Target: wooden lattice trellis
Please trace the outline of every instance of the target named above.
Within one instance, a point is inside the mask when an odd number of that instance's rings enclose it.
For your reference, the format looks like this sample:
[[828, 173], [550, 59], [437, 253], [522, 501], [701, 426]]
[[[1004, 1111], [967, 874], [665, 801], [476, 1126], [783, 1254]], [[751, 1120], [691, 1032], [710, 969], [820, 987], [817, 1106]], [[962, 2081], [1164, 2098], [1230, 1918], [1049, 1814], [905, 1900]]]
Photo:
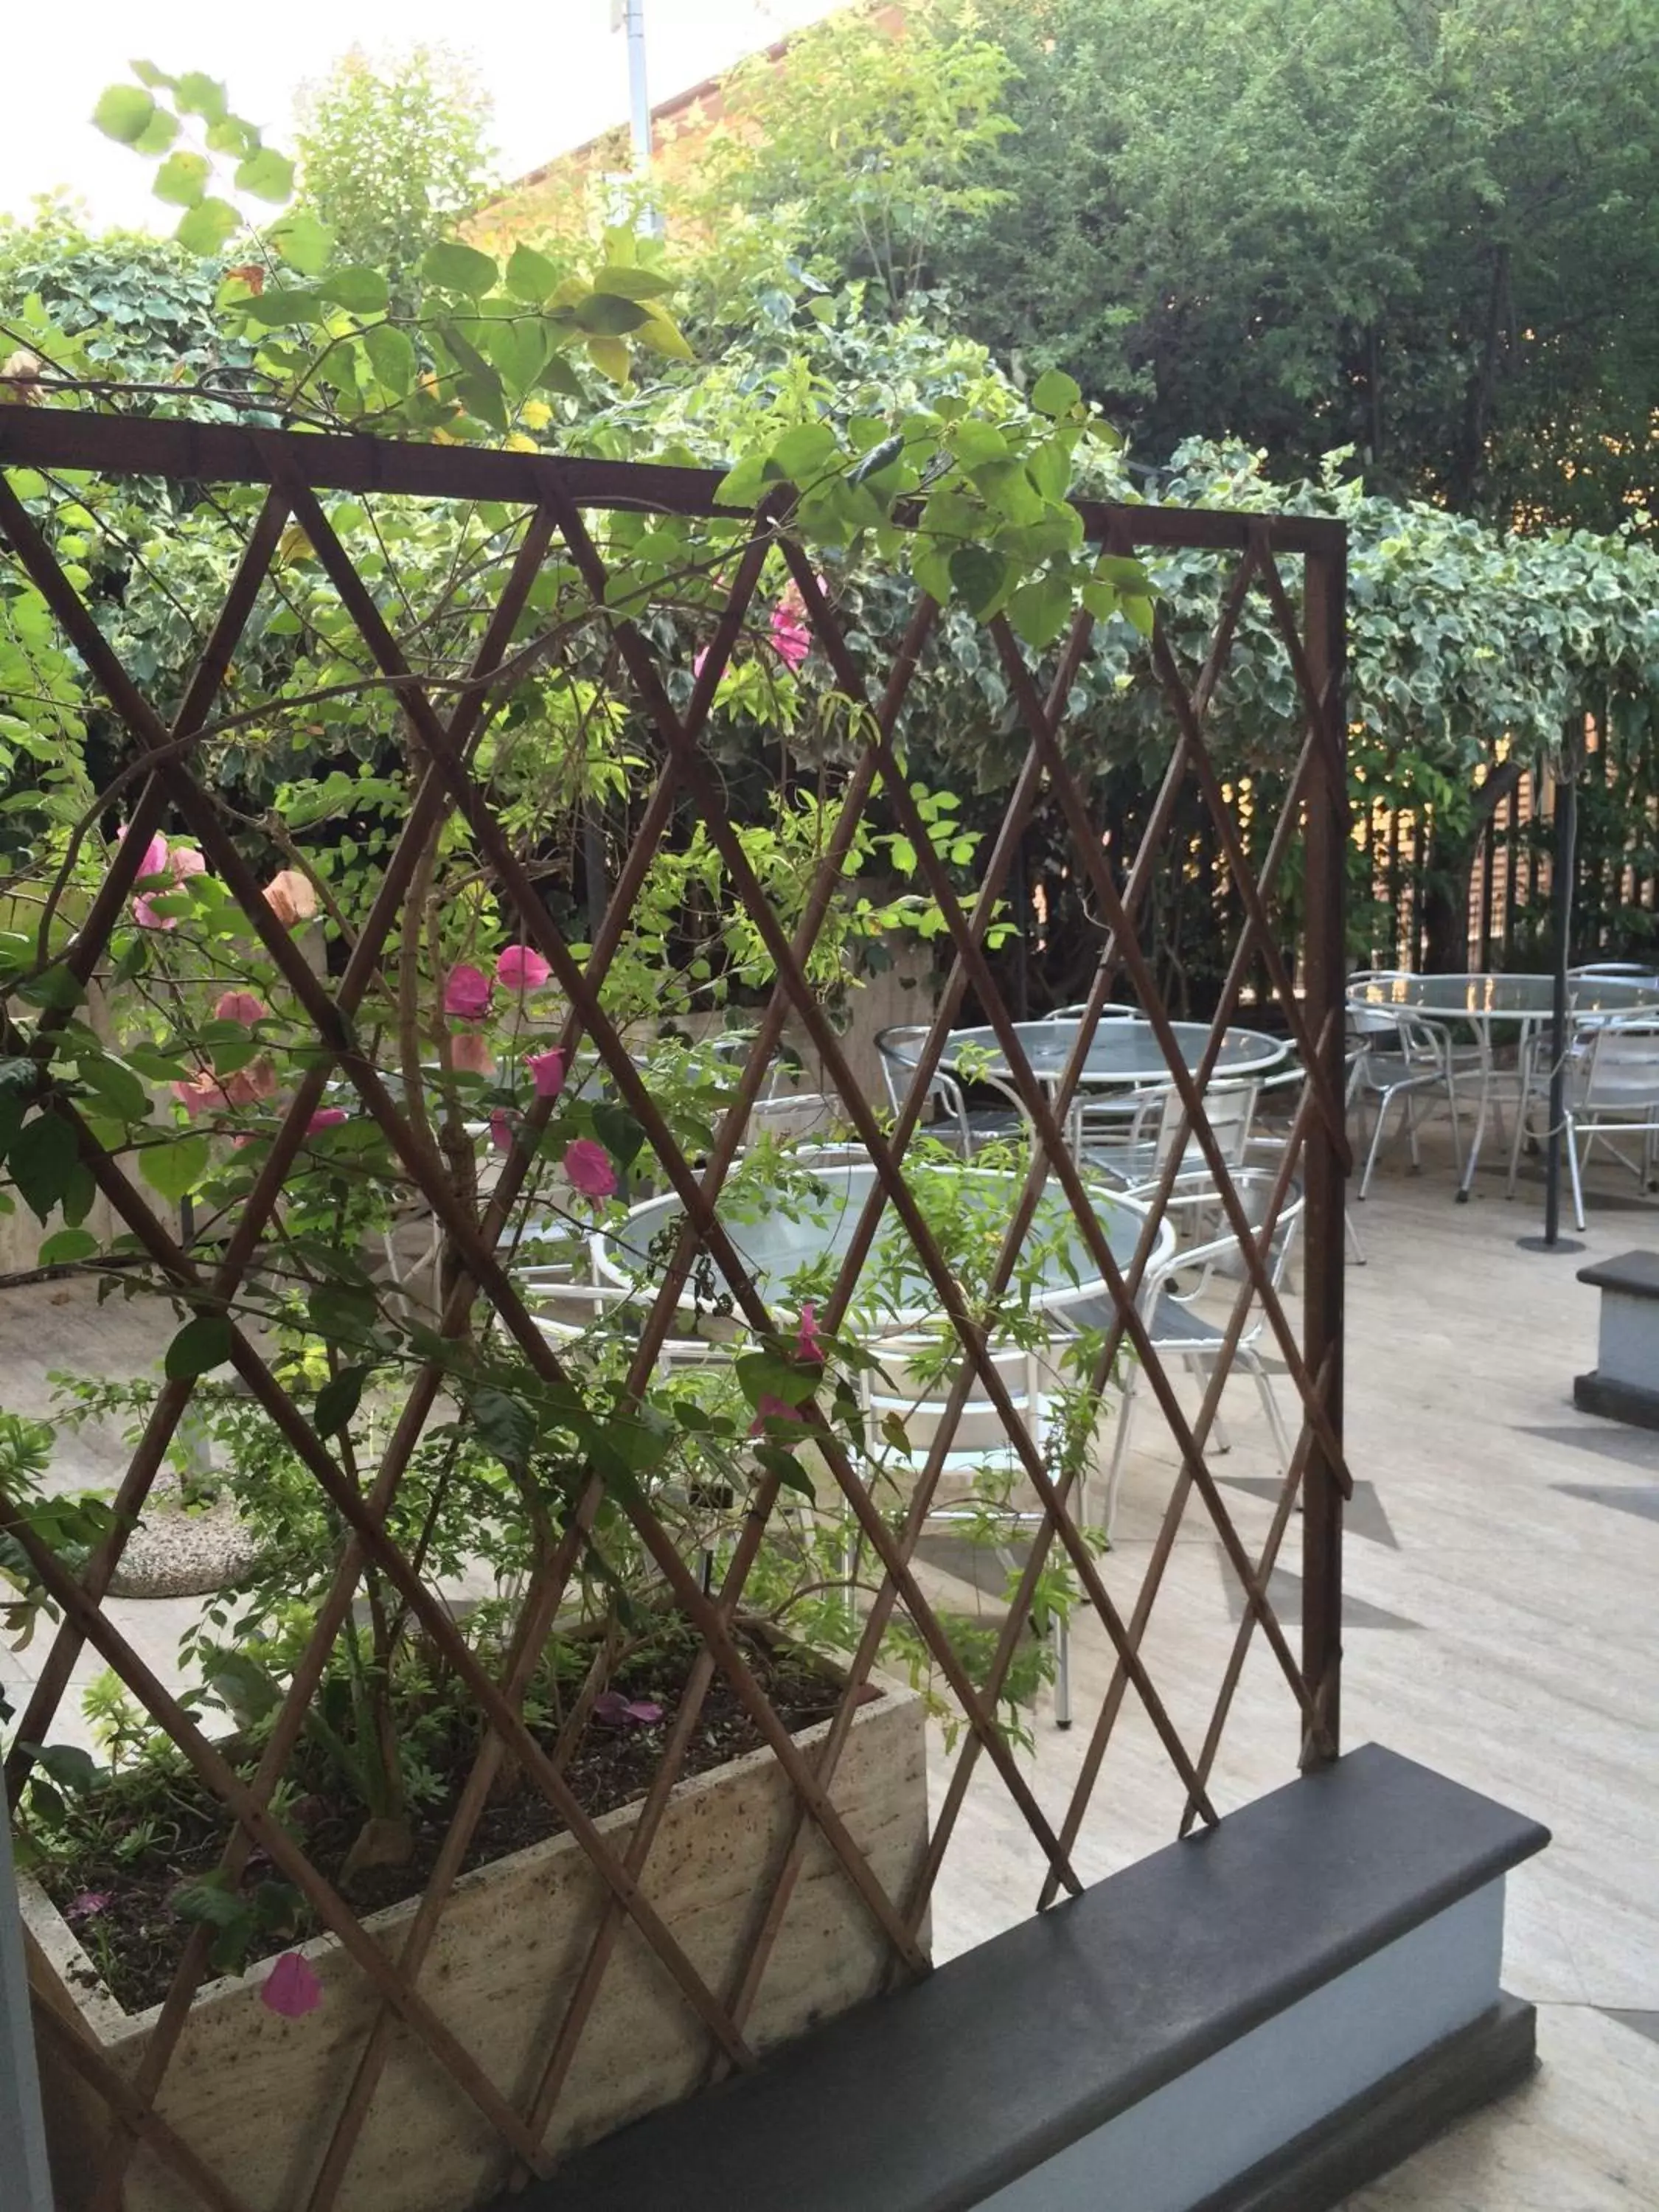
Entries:
[[[875, 1184], [842, 1263], [823, 1325], [846, 1317], [862, 1263], [890, 1216], [902, 1224], [964, 1353], [901, 1516], [874, 1496], [856, 1455], [814, 1404], [804, 1410], [846, 1510], [880, 1565], [829, 1735], [805, 1756], [773, 1708], [733, 1632], [746, 1582], [780, 1497], [764, 1473], [716, 1586], [705, 1587], [647, 1498], [623, 1502], [668, 1595], [701, 1639], [697, 1659], [633, 1828], [605, 1834], [520, 1710], [526, 1685], [606, 1494], [588, 1486], [548, 1565], [532, 1580], [499, 1679], [482, 1665], [386, 1517], [446, 1381], [435, 1361], [418, 1373], [374, 1480], [362, 1489], [240, 1328], [231, 1360], [241, 1381], [351, 1532], [309, 1646], [293, 1674], [256, 1776], [239, 1776], [100, 1605], [191, 1396], [193, 1382], [163, 1388], [115, 1499], [115, 1530], [78, 1577], [9, 1514], [62, 1622], [17, 1734], [38, 1744], [88, 1646], [166, 1729], [236, 1823], [224, 1864], [233, 1881], [258, 1850], [301, 1893], [361, 1969], [379, 2000], [373, 2026], [350, 2056], [334, 2106], [313, 2116], [320, 2149], [294, 2206], [335, 2206], [398, 2022], [498, 2132], [503, 2174], [546, 2169], [544, 2138], [622, 1929], [631, 1923], [705, 2029], [715, 2071], [753, 2063], [745, 2033], [810, 1838], [823, 1838], [898, 1968], [927, 1972], [922, 1929], [945, 1854], [980, 1762], [988, 1759], [1036, 1840], [1046, 1869], [1041, 1903], [1079, 1886], [1073, 1856], [1124, 1701], [1138, 1699], [1180, 1778], [1186, 1825], [1217, 1818], [1208, 1784], [1249, 1645], [1259, 1630], [1299, 1713], [1304, 1765], [1335, 1755], [1340, 1624], [1345, 538], [1340, 524], [1156, 509], [1085, 507], [1088, 537], [1107, 552], [1206, 547], [1232, 558], [1218, 621], [1202, 669], [1190, 682], [1157, 633], [1152, 648], [1171, 716], [1173, 745], [1150, 824], [1125, 873], [1109, 855], [1060, 740], [1091, 618], [1079, 615], [1054, 658], [1045, 688], [1006, 623], [991, 627], [1029, 750], [970, 905], [938, 856], [894, 755], [939, 611], [920, 598], [892, 666], [869, 670], [854, 651], [811, 560], [788, 534], [787, 491], [754, 516], [683, 712], [672, 704], [659, 645], [642, 624], [600, 613], [662, 766], [592, 946], [579, 958], [552, 920], [475, 769], [475, 746], [550, 559], [569, 562], [603, 610], [608, 571], [588, 517], [611, 510], [711, 516], [715, 477], [695, 471], [0, 408], [0, 468], [76, 469], [264, 488], [264, 499], [187, 696], [166, 723], [106, 639], [35, 521], [0, 476], [0, 535], [149, 767], [126, 837], [66, 957], [83, 983], [94, 975], [132, 891], [151, 833], [176, 816], [237, 902], [322, 1047], [281, 1113], [280, 1125], [228, 1242], [205, 1262], [70, 1103], [82, 1159], [125, 1227], [167, 1282], [225, 1308], [258, 1263], [276, 1206], [326, 1086], [343, 1078], [383, 1133], [410, 1185], [422, 1194], [455, 1260], [439, 1328], [459, 1336], [481, 1301], [533, 1371], [552, 1385], [568, 1379], [499, 1250], [552, 1102], [538, 1102], [480, 1212], [451, 1182], [384, 1075], [360, 1048], [353, 1020], [398, 923], [423, 844], [450, 816], [465, 823], [514, 927], [548, 963], [569, 1010], [563, 1048], [586, 1042], [642, 1131], [657, 1171], [684, 1210], [631, 1361], [629, 1389], [649, 1384], [694, 1264], [712, 1262], [738, 1313], [757, 1332], [778, 1327], [716, 1207], [787, 1021], [808, 1038], [875, 1168]], [[277, 919], [199, 777], [201, 739], [287, 528], [297, 524], [380, 677], [396, 692], [417, 766], [416, 794], [343, 971], [327, 981]], [[459, 1808], [394, 1958], [270, 1812], [274, 1795], [368, 1562], [378, 1568], [465, 1687], [485, 1724]], [[1181, 1462], [1132, 1613], [1119, 1609], [1103, 1577], [1068, 1474], [1056, 1477], [991, 1354], [996, 1301], [1045, 1192], [1057, 1189], [1109, 1292], [1114, 1315], [1092, 1386], [1102, 1391], [1121, 1348], [1139, 1361]], [[547, 1799], [601, 1880], [605, 1897], [574, 1994], [527, 2100], [491, 2079], [422, 1994], [447, 1900], [503, 1759]], [[717, 851], [777, 975], [707, 1157], [687, 1158], [600, 1002], [653, 855], [689, 802]], [[787, 561], [816, 645], [848, 699], [867, 708], [844, 803], [793, 934], [775, 913], [737, 836], [703, 736], [765, 563]], [[707, 1693], [723, 1677], [763, 1737], [795, 1796], [793, 1832], [734, 1984], [712, 1988], [653, 1910], [641, 1881]], [[891, 1127], [866, 1102], [807, 972], [811, 951], [877, 787], [945, 919], [951, 959], [906, 1099]], [[517, 516], [517, 550], [472, 665], [441, 712], [337, 534], [318, 494], [497, 501]], [[949, 1033], [969, 991], [994, 1030], [1036, 1139], [990, 1286], [971, 1303], [943, 1254], [903, 1171]], [[891, 1895], [836, 1807], [839, 1765], [862, 1692], [896, 1609], [928, 1647], [966, 1721], [924, 1861], [909, 1894]], [[1073, 856], [1109, 939], [1066, 1072], [1052, 1090], [1033, 1074], [984, 941], [1034, 803], [1045, 793], [1067, 823]], [[976, 1686], [915, 1572], [915, 1553], [971, 1392], [999, 1414], [1039, 1514], [1017, 1591]], [[1120, 1266], [1061, 1133], [1105, 1002], [1121, 981], [1151, 1022], [1184, 1112], [1136, 1251]], [[1115, 1661], [1073, 1789], [1057, 1821], [1047, 1814], [996, 1717], [1046, 1561], [1066, 1559]], [[1245, 922], [1196, 1066], [1182, 1050], [1137, 928], [1177, 798], [1195, 785], [1243, 900]], [[1206, 741], [1207, 710], [1247, 592], [1265, 593], [1304, 711], [1288, 797], [1259, 875], [1250, 869]], [[1238, 1243], [1241, 1279], [1220, 1356], [1190, 1419], [1157, 1352], [1136, 1300], [1190, 1135]], [[141, 2140], [204, 2206], [246, 2212], [235, 2175], [213, 2172], [158, 2111], [158, 2096], [209, 1960], [207, 1931], [193, 1930], [141, 2068], [125, 2081], [45, 2005], [40, 2027], [108, 2104], [94, 2203], [116, 2208]], [[1306, 1076], [1265, 1209], [1247, 1210], [1210, 1124], [1204, 1097], [1249, 972], [1261, 961]], [[1144, 1656], [1147, 1629], [1185, 1512], [1195, 1494], [1245, 1597], [1212, 1718], [1195, 1751], [1174, 1726]], [[1252, 1313], [1264, 1319], [1301, 1417], [1268, 1535], [1258, 1553], [1242, 1538], [1206, 1459], [1219, 1397]], [[1303, 1323], [1292, 1326], [1269, 1266], [1276, 1226], [1294, 1188], [1306, 1195]], [[1304, 1509], [1301, 1650], [1294, 1650], [1267, 1596], [1269, 1577], [1298, 1504]], [[1300, 975], [1281, 949], [1268, 895], [1295, 856], [1304, 870]], [[1280, 564], [1304, 563], [1299, 620]], [[15, 1749], [8, 1770], [14, 1795], [28, 1768]]]

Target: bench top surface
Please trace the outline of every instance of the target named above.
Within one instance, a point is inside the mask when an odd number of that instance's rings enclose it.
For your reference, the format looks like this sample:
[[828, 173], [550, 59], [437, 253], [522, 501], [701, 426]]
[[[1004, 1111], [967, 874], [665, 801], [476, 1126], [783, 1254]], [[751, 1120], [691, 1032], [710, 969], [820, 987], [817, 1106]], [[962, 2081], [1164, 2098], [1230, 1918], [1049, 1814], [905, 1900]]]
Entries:
[[1637, 1249], [1587, 1266], [1577, 1272], [1577, 1279], [1589, 1285], [1638, 1297], [1659, 1299], [1659, 1252]]
[[724, 2212], [763, 2204], [805, 2212], [956, 2212], [1013, 2179], [1297, 2000], [1544, 1847], [1548, 1832], [1531, 1820], [1374, 1744], [1287, 1785], [959, 1957], [908, 1990], [861, 2007], [771, 2055], [754, 2073], [655, 2114], [572, 2156], [551, 2179], [510, 2200], [520, 2212]]

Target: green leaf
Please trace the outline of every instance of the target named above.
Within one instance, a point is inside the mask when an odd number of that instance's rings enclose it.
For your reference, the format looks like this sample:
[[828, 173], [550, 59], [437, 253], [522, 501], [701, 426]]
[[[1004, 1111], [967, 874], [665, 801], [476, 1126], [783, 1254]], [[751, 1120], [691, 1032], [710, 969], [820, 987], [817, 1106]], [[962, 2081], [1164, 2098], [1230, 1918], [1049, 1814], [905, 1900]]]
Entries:
[[356, 1413], [366, 1380], [373, 1370], [366, 1366], [346, 1367], [323, 1386], [318, 1394], [313, 1412], [313, 1425], [319, 1436], [326, 1438], [345, 1429]]
[[756, 1461], [783, 1486], [812, 1499], [816, 1499], [816, 1486], [808, 1471], [795, 1455], [775, 1441], [761, 1441], [755, 1445], [754, 1455]]
[[690, 361], [696, 358], [692, 348], [678, 326], [657, 308], [647, 308], [647, 318], [634, 334], [635, 342], [667, 358]]
[[172, 1893], [171, 1903], [173, 1912], [181, 1919], [223, 1929], [234, 1928], [251, 1917], [246, 1901], [229, 1887], [228, 1876], [216, 1869], [181, 1885]]
[[610, 294], [596, 293], [574, 305], [572, 317], [580, 329], [591, 336], [617, 337], [632, 332], [650, 319], [649, 310], [642, 304]]
[[233, 1334], [231, 1321], [224, 1315], [199, 1315], [185, 1324], [170, 1342], [165, 1356], [164, 1372], [169, 1380], [191, 1380], [225, 1364], [232, 1356]]
[[504, 275], [505, 288], [515, 298], [528, 305], [541, 307], [562, 282], [560, 270], [548, 258], [523, 244], [515, 246], [508, 260]]
[[142, 1179], [161, 1196], [175, 1203], [193, 1190], [208, 1170], [210, 1155], [209, 1139], [202, 1133], [178, 1135], [161, 1142], [144, 1146], [138, 1157]]
[[256, 150], [261, 142], [258, 130], [239, 117], [227, 114], [210, 123], [205, 134], [205, 142], [210, 151], [217, 154], [233, 155], [240, 160]]
[[207, 159], [199, 154], [181, 150], [170, 155], [157, 172], [151, 188], [157, 198], [171, 204], [187, 208], [195, 206], [204, 197], [210, 172]]
[[378, 324], [362, 333], [362, 343], [376, 379], [386, 390], [400, 398], [406, 396], [414, 386], [416, 366], [413, 345], [404, 331], [389, 324]]
[[1151, 639], [1155, 627], [1155, 606], [1151, 598], [1131, 594], [1124, 596], [1121, 601], [1121, 611], [1143, 637]]
[[793, 1407], [802, 1405], [813, 1395], [822, 1378], [820, 1369], [797, 1364], [774, 1352], [760, 1352], [738, 1355], [732, 1363], [734, 1375], [750, 1405], [758, 1407], [763, 1397], [773, 1396]]
[[285, 216], [265, 234], [269, 242], [283, 260], [303, 276], [316, 277], [325, 270], [334, 251], [333, 232], [313, 216], [300, 210]]
[[636, 301], [647, 301], [665, 296], [675, 289], [672, 279], [658, 272], [635, 266], [608, 264], [599, 270], [592, 280], [592, 291]]
[[601, 1102], [592, 1109], [592, 1121], [596, 1137], [619, 1169], [625, 1169], [637, 1156], [644, 1142], [645, 1131], [631, 1113], [620, 1106]]
[[268, 202], [282, 204], [292, 196], [295, 182], [294, 162], [274, 149], [262, 146], [240, 163], [234, 178], [237, 188]]
[[586, 395], [580, 377], [568, 361], [556, 350], [548, 359], [537, 380], [537, 387], [561, 396], [581, 399]]
[[189, 252], [208, 258], [217, 254], [228, 240], [242, 228], [243, 218], [231, 204], [217, 197], [208, 197], [187, 211], [174, 231], [175, 239]]
[[316, 289], [319, 297], [361, 315], [384, 313], [389, 304], [389, 288], [386, 279], [379, 271], [363, 266], [351, 266], [331, 274]]
[[1032, 578], [1012, 593], [1008, 606], [1009, 621], [1022, 641], [1039, 651], [1051, 644], [1066, 627], [1073, 609], [1073, 594], [1066, 579], [1049, 574]]
[[246, 1651], [231, 1649], [216, 1652], [207, 1680], [209, 1688], [231, 1714], [240, 1728], [246, 1729], [275, 1711], [283, 1700], [282, 1686], [272, 1674]]
[[982, 617], [993, 611], [1006, 578], [1006, 563], [1002, 556], [988, 548], [977, 545], [963, 546], [951, 556], [949, 565], [951, 584], [975, 617]]
[[99, 1240], [90, 1232], [80, 1228], [69, 1228], [59, 1231], [41, 1243], [37, 1256], [37, 1263], [44, 1267], [77, 1263], [94, 1256], [100, 1249]]
[[632, 365], [630, 350], [621, 337], [592, 333], [586, 339], [586, 349], [595, 366], [612, 382], [621, 385], [628, 382]]
[[50, 1112], [39, 1114], [21, 1128], [10, 1146], [9, 1164], [11, 1178], [31, 1210], [43, 1224], [64, 1195], [78, 1163], [77, 1139], [69, 1122]]
[[475, 1390], [469, 1402], [472, 1420], [481, 1439], [498, 1456], [511, 1473], [524, 1474], [537, 1436], [534, 1416], [521, 1401], [498, 1389], [488, 1387]]
[[227, 93], [223, 84], [199, 71], [185, 72], [178, 79], [175, 88], [176, 105], [182, 112], [198, 114], [211, 125], [225, 118], [227, 110]]
[[841, 458], [836, 435], [825, 423], [815, 422], [799, 425], [783, 434], [773, 447], [770, 459], [780, 477], [802, 486], [838, 463]]
[[35, 1763], [61, 1788], [76, 1795], [85, 1794], [94, 1789], [99, 1778], [99, 1769], [88, 1753], [81, 1747], [62, 1744], [34, 1747]]
[[250, 321], [268, 328], [305, 325], [325, 320], [328, 308], [319, 288], [278, 285], [236, 302], [236, 309]]
[[474, 300], [482, 298], [495, 285], [500, 270], [494, 258], [457, 241], [443, 241], [428, 249], [419, 266], [423, 283]]
[[1148, 596], [1152, 589], [1144, 563], [1132, 557], [1118, 556], [1102, 556], [1095, 563], [1095, 574], [1109, 583], [1118, 591]]
[[109, 87], [100, 96], [93, 112], [92, 121], [101, 132], [120, 143], [134, 146], [149, 125], [158, 106], [151, 94], [133, 84]]
[[1081, 401], [1081, 389], [1075, 379], [1056, 368], [1049, 368], [1039, 378], [1030, 394], [1030, 404], [1038, 411], [1056, 418], [1068, 413]]
[[144, 157], [153, 157], [165, 152], [177, 137], [179, 130], [179, 121], [170, 110], [158, 106], [146, 127], [133, 144], [133, 150]]

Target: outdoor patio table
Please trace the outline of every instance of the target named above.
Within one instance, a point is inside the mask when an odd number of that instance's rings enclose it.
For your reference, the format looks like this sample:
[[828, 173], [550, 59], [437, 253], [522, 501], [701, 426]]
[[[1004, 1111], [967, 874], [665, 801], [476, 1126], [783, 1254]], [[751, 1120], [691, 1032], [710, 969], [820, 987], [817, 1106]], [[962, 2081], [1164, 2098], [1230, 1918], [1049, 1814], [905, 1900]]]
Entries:
[[[1456, 1196], [1463, 1201], [1471, 1188], [1486, 1125], [1492, 1086], [1494, 1042], [1500, 1034], [1522, 1041], [1552, 1015], [1556, 980], [1549, 975], [1484, 973], [1454, 975], [1403, 974], [1375, 975], [1350, 988], [1347, 998], [1353, 1006], [1401, 1009], [1445, 1027], [1464, 1023], [1470, 1028], [1479, 1055], [1480, 1084], [1476, 1128]], [[1569, 979], [1567, 993], [1569, 1017], [1578, 1023], [1659, 1009], [1659, 986], [1651, 980], [1584, 976]]]
[[[1136, 1017], [1103, 1020], [1096, 1027], [1079, 1078], [1079, 1089], [1153, 1089], [1171, 1084], [1170, 1068], [1151, 1022]], [[994, 1031], [987, 1026], [951, 1031], [940, 1066], [958, 1080], [983, 1079], [1009, 1090], [1014, 1080]], [[1062, 1078], [1082, 1024], [1075, 1019], [1015, 1024], [1015, 1035], [1035, 1075], [1052, 1093]], [[1286, 1041], [1242, 1027], [1225, 1030], [1213, 1073], [1215, 1079], [1231, 1080], [1260, 1076], [1284, 1064], [1290, 1053]], [[1176, 1022], [1170, 1025], [1188, 1070], [1197, 1069], [1212, 1039], [1209, 1025], [1196, 1022]], [[914, 1065], [922, 1040], [898, 1051]]]
[[[723, 1219], [728, 1234], [769, 1306], [787, 1297], [789, 1281], [811, 1267], [828, 1279], [848, 1249], [878, 1175], [867, 1154], [850, 1149], [800, 1163], [811, 1169], [821, 1188], [806, 1200], [795, 1188], [757, 1213], [753, 1191]], [[848, 1322], [857, 1334], [883, 1334], [917, 1326], [940, 1313], [939, 1295], [916, 1258], [890, 1200], [854, 1297]], [[1064, 1195], [1051, 1185], [1040, 1198], [1028, 1236], [1045, 1243], [1037, 1298], [1050, 1310], [1102, 1297], [1106, 1286]], [[652, 1248], [664, 1229], [681, 1218], [681, 1200], [671, 1194], [635, 1206], [618, 1231], [596, 1238], [594, 1256], [601, 1273], [615, 1285], [631, 1285], [651, 1269]], [[1127, 1270], [1139, 1242], [1148, 1209], [1113, 1189], [1091, 1186], [1095, 1210], [1116, 1266]], [[1006, 1224], [1024, 1180], [1001, 1170], [929, 1166], [926, 1175], [961, 1177], [993, 1221]], [[1156, 1264], [1173, 1249], [1174, 1231], [1162, 1222], [1152, 1256]]]

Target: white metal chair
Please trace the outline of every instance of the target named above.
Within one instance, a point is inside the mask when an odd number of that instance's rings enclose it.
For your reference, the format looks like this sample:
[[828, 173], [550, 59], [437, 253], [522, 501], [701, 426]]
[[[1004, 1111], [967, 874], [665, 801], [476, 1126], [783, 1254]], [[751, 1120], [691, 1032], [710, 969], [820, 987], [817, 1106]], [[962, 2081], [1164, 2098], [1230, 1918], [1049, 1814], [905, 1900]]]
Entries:
[[1350, 1064], [1347, 1103], [1359, 1106], [1361, 1142], [1364, 1136], [1364, 1103], [1376, 1101], [1376, 1118], [1357, 1198], [1364, 1201], [1367, 1195], [1390, 1110], [1396, 1100], [1403, 1101], [1403, 1118], [1413, 1167], [1421, 1167], [1415, 1110], [1417, 1101], [1436, 1097], [1445, 1099], [1450, 1113], [1455, 1162], [1460, 1180], [1462, 1173], [1462, 1142], [1458, 1113], [1457, 1074], [1447, 1032], [1407, 1009], [1350, 1001], [1348, 1010]]
[[[1178, 1182], [1170, 1199], [1169, 1216], [1189, 1232], [1189, 1241], [1149, 1266], [1141, 1291], [1151, 1347], [1162, 1358], [1178, 1358], [1201, 1382], [1207, 1377], [1225, 1341], [1227, 1318], [1200, 1311], [1200, 1303], [1217, 1283], [1236, 1286], [1248, 1273], [1243, 1249], [1222, 1212], [1219, 1197], [1207, 1173]], [[1288, 1471], [1291, 1447], [1259, 1347], [1266, 1318], [1257, 1309], [1247, 1318], [1235, 1349], [1233, 1369], [1249, 1375], [1256, 1385], [1282, 1469]], [[1276, 1222], [1267, 1261], [1267, 1281], [1276, 1292], [1283, 1283], [1297, 1236], [1305, 1202], [1299, 1186], [1292, 1182]], [[1134, 1361], [1127, 1372], [1109, 1472], [1105, 1528], [1109, 1541], [1126, 1458], [1139, 1365]], [[1277, 1176], [1263, 1167], [1236, 1169], [1231, 1178], [1249, 1224], [1262, 1223]], [[1066, 1319], [1100, 1328], [1110, 1321], [1109, 1310], [1094, 1317], [1085, 1306], [1073, 1305]], [[1218, 1417], [1213, 1429], [1218, 1450], [1230, 1448]]]
[[[1116, 1146], [1082, 1143], [1079, 1155], [1119, 1183], [1130, 1194], [1144, 1196], [1161, 1177], [1182, 1129], [1186, 1107], [1173, 1085], [1139, 1095], [1146, 1103], [1138, 1132]], [[1256, 1112], [1261, 1085], [1253, 1080], [1212, 1082], [1201, 1098], [1210, 1128], [1230, 1169], [1243, 1162]], [[1194, 1132], [1188, 1129], [1176, 1174], [1207, 1171]], [[1154, 1113], [1152, 1135], [1144, 1133]]]
[[[929, 1079], [923, 1106], [939, 1106], [965, 1158], [982, 1145], [1017, 1135], [1024, 1127], [1024, 1117], [1017, 1112], [996, 1108], [969, 1107], [960, 1085], [942, 1070], [936, 1069]], [[925, 1025], [890, 1025], [878, 1033], [874, 1042], [891, 1111], [898, 1114], [908, 1092], [921, 1046], [929, 1032]]]
[[[1600, 1140], [1642, 1185], [1651, 1182], [1659, 1131], [1659, 1022], [1650, 1016], [1582, 1022], [1576, 1026], [1567, 1048], [1564, 1073], [1563, 1130], [1572, 1186], [1576, 1224], [1581, 1231], [1586, 1227], [1582, 1174], [1593, 1146]], [[1521, 1148], [1532, 1108], [1549, 1109], [1551, 1070], [1547, 1035], [1532, 1038], [1524, 1054], [1522, 1097], [1511, 1146], [1507, 1191], [1511, 1197], [1516, 1190]], [[1616, 1139], [1640, 1137], [1640, 1156], [1632, 1158]]]

